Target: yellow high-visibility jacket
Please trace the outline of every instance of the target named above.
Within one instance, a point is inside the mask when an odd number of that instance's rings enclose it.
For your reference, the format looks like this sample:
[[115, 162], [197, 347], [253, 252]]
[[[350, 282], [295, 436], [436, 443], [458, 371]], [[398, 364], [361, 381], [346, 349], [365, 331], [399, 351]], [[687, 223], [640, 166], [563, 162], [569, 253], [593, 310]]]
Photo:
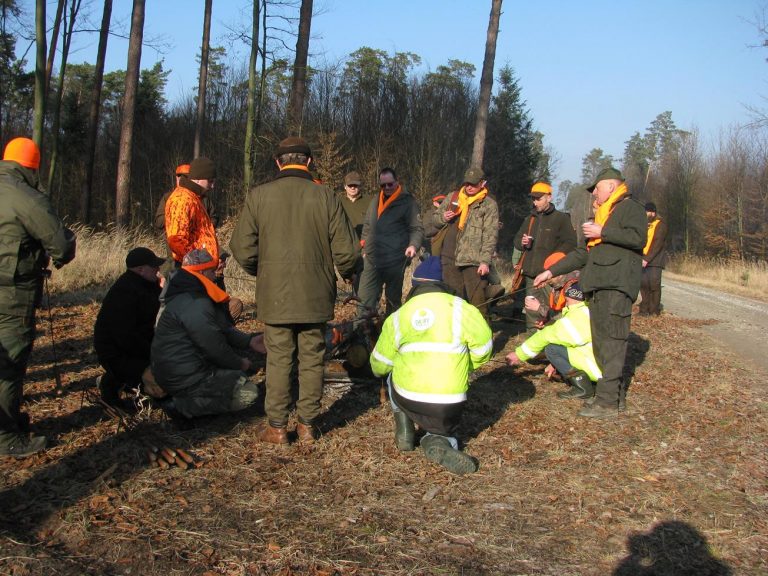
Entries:
[[585, 371], [592, 381], [597, 381], [602, 375], [593, 354], [589, 309], [584, 301], [564, 308], [560, 319], [538, 331], [516, 348], [515, 352], [521, 361], [526, 361], [536, 356], [549, 344], [558, 344], [567, 348], [569, 362], [575, 369]]
[[492, 354], [492, 332], [479, 310], [462, 299], [444, 292], [431, 291], [413, 296], [398, 310], [387, 318], [370, 359], [372, 370], [378, 376], [384, 376], [391, 373], [392, 385], [402, 397], [419, 402], [449, 404], [466, 400], [469, 373], [489, 360]]

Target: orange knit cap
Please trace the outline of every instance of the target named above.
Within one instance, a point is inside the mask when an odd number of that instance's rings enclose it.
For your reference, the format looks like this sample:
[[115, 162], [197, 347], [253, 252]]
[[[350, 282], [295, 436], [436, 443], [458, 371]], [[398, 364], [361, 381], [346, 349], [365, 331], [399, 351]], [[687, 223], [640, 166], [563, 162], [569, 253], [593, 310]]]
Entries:
[[554, 252], [548, 256], [545, 260], [542, 267], [546, 270], [564, 258], [565, 258], [566, 254], [562, 252]]
[[190, 169], [190, 165], [188, 164], [181, 164], [176, 168], [175, 175], [177, 176], [189, 174]]
[[4, 152], [3, 160], [7, 160], [14, 161], [25, 167], [37, 170], [40, 164], [40, 150], [33, 140], [23, 137], [19, 137], [10, 141], [7, 145]]

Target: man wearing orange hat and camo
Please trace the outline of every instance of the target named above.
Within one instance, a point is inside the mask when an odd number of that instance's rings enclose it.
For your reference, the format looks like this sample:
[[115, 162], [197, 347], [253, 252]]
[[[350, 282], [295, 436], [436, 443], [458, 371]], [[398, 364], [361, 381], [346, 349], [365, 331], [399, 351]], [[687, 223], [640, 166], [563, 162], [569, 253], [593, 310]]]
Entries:
[[588, 191], [592, 194], [596, 208], [594, 221], [586, 221], [581, 227], [588, 244], [576, 248], [563, 259], [538, 275], [534, 280], [535, 286], [541, 286], [554, 276], [581, 268], [579, 281], [589, 305], [594, 354], [602, 374], [597, 383], [595, 398], [586, 400], [579, 416], [595, 418], [614, 418], [623, 407], [627, 383], [622, 379], [631, 321], [631, 307], [638, 294], [641, 280], [643, 251], [647, 237], [647, 218], [642, 205], [632, 198], [620, 171], [611, 167], [601, 171]]
[[[539, 288], [534, 287], [533, 279], [544, 269], [543, 262], [553, 252], [568, 253], [576, 247], [576, 234], [568, 214], [557, 210], [552, 202], [552, 186], [544, 182], [536, 182], [531, 189], [530, 198], [533, 203], [531, 214], [522, 223], [513, 241], [514, 247], [522, 252], [522, 273], [526, 280], [526, 297], [534, 296], [540, 301], [548, 301], [550, 289], [547, 285]], [[526, 325], [529, 330], [536, 328], [537, 315], [526, 308]]]
[[[498, 207], [496, 201], [487, 192], [485, 175], [480, 167], [470, 167], [465, 171], [463, 185], [457, 194], [450, 194], [444, 199], [439, 208], [432, 213], [432, 230], [439, 229], [438, 233], [443, 235], [438, 254], [433, 240], [436, 255], [440, 255], [444, 280], [458, 295], [477, 307], [487, 320], [486, 292], [490, 270], [497, 244], [499, 226]], [[432, 237], [439, 238], [438, 234]]]
[[242, 353], [247, 350], [264, 353], [262, 335], [242, 333], [234, 327], [227, 316], [228, 295], [215, 284], [215, 273], [219, 262], [205, 249], [196, 249], [185, 255], [181, 267], [171, 279], [164, 297], [164, 307], [159, 317], [151, 347], [151, 370], [156, 382], [169, 396], [161, 405], [165, 409], [188, 418], [241, 410], [253, 404], [259, 395], [257, 385], [245, 373], [251, 369], [251, 361]]
[[0, 351], [0, 454], [21, 458], [43, 450], [47, 442], [46, 437], [28, 434], [29, 418], [19, 410], [23, 393], [23, 381], [34, 338], [35, 308], [40, 302], [44, 279], [50, 259], [57, 269], [69, 262], [75, 257], [75, 236], [53, 211], [47, 196], [37, 190], [39, 179], [40, 151], [36, 144], [28, 138], [14, 138], [6, 146], [0, 168], [0, 226], [3, 232], [0, 236]]
[[310, 172], [311, 150], [307, 142], [300, 137], [289, 137], [280, 142], [274, 157], [279, 171], [276, 179], [249, 190], [230, 242], [233, 255], [247, 273], [256, 277], [257, 317], [264, 322], [267, 356], [265, 409], [267, 418], [259, 433], [260, 441], [278, 444], [288, 444], [287, 426], [292, 402], [291, 386], [293, 370], [297, 368], [299, 387], [296, 409], [298, 420], [296, 431], [300, 443], [315, 442], [322, 394], [326, 323], [333, 318], [336, 295], [336, 278], [334, 264], [343, 278], [351, 279], [359, 253], [354, 231], [336, 195], [329, 187], [315, 183]]

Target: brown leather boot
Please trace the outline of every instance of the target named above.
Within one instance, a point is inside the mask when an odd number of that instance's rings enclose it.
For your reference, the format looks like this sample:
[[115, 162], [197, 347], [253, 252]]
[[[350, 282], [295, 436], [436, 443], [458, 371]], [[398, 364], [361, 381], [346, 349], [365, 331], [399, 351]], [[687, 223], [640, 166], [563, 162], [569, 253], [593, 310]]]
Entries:
[[274, 427], [268, 422], [264, 422], [259, 431], [258, 435], [258, 439], [263, 442], [281, 445], [285, 445], [289, 443], [286, 428], [284, 427]]
[[299, 421], [296, 427], [296, 431], [299, 442], [306, 444], [310, 444], [314, 443], [317, 439], [319, 435], [317, 429], [314, 425], [310, 424], [305, 424]]

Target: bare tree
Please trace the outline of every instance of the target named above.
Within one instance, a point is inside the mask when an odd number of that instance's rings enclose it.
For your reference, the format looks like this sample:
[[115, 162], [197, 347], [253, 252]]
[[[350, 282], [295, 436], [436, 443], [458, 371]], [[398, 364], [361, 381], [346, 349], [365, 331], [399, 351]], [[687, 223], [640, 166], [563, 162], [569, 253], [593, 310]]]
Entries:
[[244, 165], [243, 178], [245, 191], [249, 190], [251, 185], [253, 158], [254, 136], [254, 127], [256, 116], [256, 96], [257, 88], [256, 65], [258, 53], [259, 31], [259, 6], [260, 0], [253, 0], [252, 26], [251, 41], [251, 49], [248, 72], [248, 85], [247, 104], [248, 108], [245, 137], [244, 150]]
[[89, 112], [86, 157], [86, 177], [82, 192], [80, 206], [80, 220], [84, 223], [89, 223], [91, 214], [91, 202], [93, 195], [93, 188], [96, 146], [98, 133], [99, 115], [105, 63], [105, 59], [110, 27], [112, 7], [112, 0], [104, 0], [104, 5], [97, 54], [97, 59], [94, 74], [94, 81], [91, 94], [91, 100]]
[[[210, 45], [210, 33], [212, 4], [212, 0], [205, 0], [204, 15], [204, 23], [203, 36], [201, 50], [201, 60], [198, 91], [197, 116], [194, 143], [194, 150], [193, 155], [195, 158], [200, 156], [203, 127], [205, 120], [205, 110], [207, 83], [209, 53]], [[255, 3], [259, 0], [254, 0]]]
[[484, 60], [480, 83], [480, 92], [476, 123], [475, 127], [474, 140], [471, 163], [475, 166], [482, 167], [485, 144], [486, 131], [493, 80], [493, 73], [497, 40], [501, 10], [502, 0], [492, 0], [492, 5], [489, 20]]
[[293, 78], [288, 111], [288, 126], [290, 134], [301, 134], [302, 118], [306, 88], [307, 65], [312, 15], [313, 0], [302, 0], [301, 4], [299, 25], [293, 73]]
[[115, 220], [118, 227], [125, 227], [129, 224], [130, 209], [129, 205], [133, 134], [136, 98], [139, 80], [145, 9], [145, 0], [134, 0], [133, 4], [124, 95], [122, 121], [120, 139], [116, 189], [116, 211]]
[[56, 14], [54, 20], [51, 36], [51, 41], [48, 53], [48, 57], [46, 67], [45, 93], [48, 94], [50, 87], [50, 80], [51, 80], [58, 38], [66, 0], [58, 0]]
[[36, 0], [36, 59], [35, 76], [33, 140], [42, 151], [43, 130], [45, 114], [46, 94], [45, 90], [46, 86], [45, 77], [46, 55], [46, 0]]

